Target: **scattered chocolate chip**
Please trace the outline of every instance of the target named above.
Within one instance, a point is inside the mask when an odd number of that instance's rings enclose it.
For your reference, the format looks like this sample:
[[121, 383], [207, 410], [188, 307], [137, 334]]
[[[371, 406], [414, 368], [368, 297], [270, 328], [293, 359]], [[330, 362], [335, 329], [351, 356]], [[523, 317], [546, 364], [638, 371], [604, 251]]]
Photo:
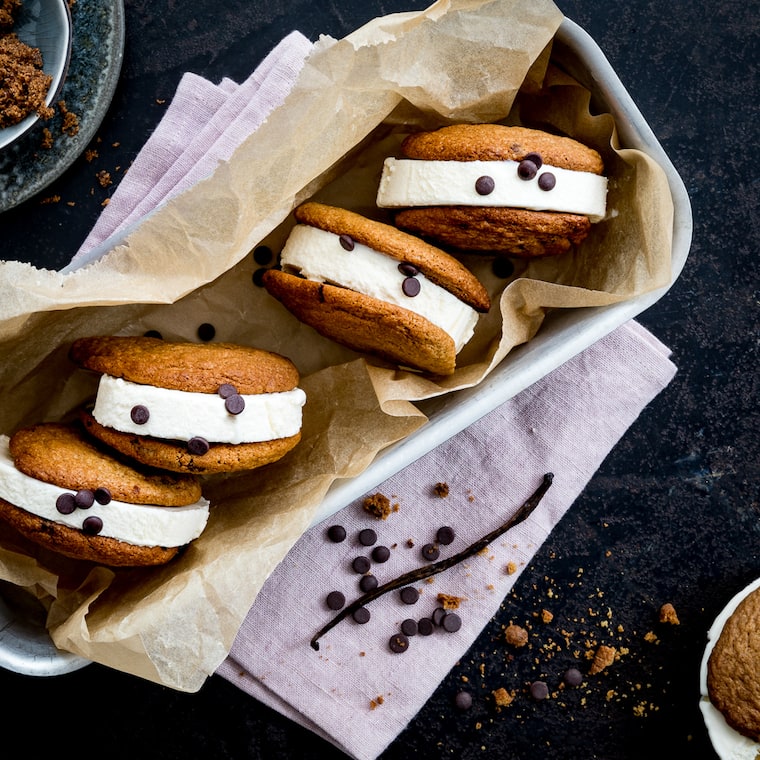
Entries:
[[543, 164], [543, 160], [540, 154], [536, 152], [532, 152], [524, 156], [523, 160], [527, 160], [532, 162], [539, 170]]
[[440, 552], [436, 544], [430, 543], [423, 545], [421, 553], [424, 559], [431, 561], [436, 560], [440, 556]]
[[460, 691], [455, 695], [454, 702], [455, 706], [461, 710], [468, 710], [472, 705], [473, 701], [472, 696], [469, 692], [465, 691]]
[[354, 240], [347, 234], [340, 234], [339, 239], [340, 245], [347, 251], [353, 251], [355, 246]]
[[533, 699], [538, 700], [542, 700], [547, 698], [549, 693], [548, 687], [545, 681], [534, 681], [530, 686], [530, 694]]
[[94, 492], [88, 489], [84, 489], [77, 492], [74, 498], [76, 506], [81, 509], [88, 509], [94, 504]]
[[550, 191], [555, 187], [556, 183], [556, 178], [554, 174], [550, 172], [543, 172], [540, 176], [538, 180], [538, 184], [539, 188], [545, 191]]
[[495, 276], [504, 279], [511, 277], [514, 272], [514, 265], [512, 261], [506, 257], [496, 256], [492, 262], [492, 270]]
[[359, 582], [359, 586], [362, 592], [366, 592], [374, 590], [378, 585], [378, 580], [374, 575], [368, 574], [362, 576]]
[[202, 456], [209, 452], [210, 446], [209, 442], [204, 438], [200, 436], [196, 436], [188, 440], [187, 445], [187, 451], [191, 454], [197, 456]]
[[271, 263], [273, 259], [273, 251], [269, 246], [263, 245], [258, 245], [253, 252], [253, 258], [255, 262], [261, 266], [265, 266]]
[[225, 408], [227, 412], [233, 415], [239, 415], [245, 408], [245, 399], [240, 395], [236, 393], [225, 398]]
[[222, 398], [225, 399], [235, 394], [237, 394], [237, 390], [235, 386], [229, 383], [222, 383], [217, 390], [217, 394]]
[[495, 187], [495, 183], [492, 177], [485, 175], [477, 178], [475, 185], [475, 189], [478, 194], [482, 196], [491, 194]]
[[418, 626], [417, 621], [411, 618], [406, 618], [400, 625], [400, 629], [403, 634], [407, 636], [413, 636], [417, 634], [418, 630]]
[[371, 615], [369, 610], [365, 607], [361, 607], [353, 612], [352, 616], [355, 622], [362, 624], [367, 623], [370, 619]]
[[523, 159], [518, 166], [517, 172], [519, 177], [524, 180], [530, 180], [537, 174], [538, 168], [532, 160]]
[[448, 545], [452, 543], [455, 537], [455, 532], [453, 528], [449, 526], [443, 526], [438, 529], [436, 536], [436, 539], [439, 544]]
[[140, 425], [145, 424], [149, 420], [150, 414], [148, 408], [143, 405], [135, 405], [130, 412], [130, 417], [134, 423]]
[[97, 503], [103, 505], [110, 503], [112, 497], [111, 493], [109, 489], [105, 487], [100, 487], [94, 490], [94, 498]]
[[216, 334], [216, 329], [212, 324], [208, 323], [202, 323], [197, 329], [197, 335], [200, 340], [206, 342], [213, 340]]
[[354, 571], [360, 574], [367, 573], [371, 566], [371, 561], [365, 556], [357, 556], [352, 563], [352, 567]]
[[415, 297], [419, 294], [421, 287], [419, 280], [414, 277], [406, 277], [402, 283], [402, 292], [408, 297]]
[[419, 274], [419, 269], [414, 265], [408, 262], [403, 262], [398, 265], [398, 270], [403, 274], [408, 277], [414, 277]]
[[448, 612], [442, 617], [441, 626], [448, 632], [456, 632], [461, 628], [462, 620], [458, 614], [452, 612]]
[[568, 668], [563, 675], [563, 680], [566, 685], [572, 687], [577, 687], [581, 685], [583, 681], [583, 676], [580, 670], [576, 668]]
[[408, 586], [401, 589], [399, 595], [402, 602], [409, 605], [414, 604], [419, 600], [419, 591], [415, 588], [411, 586]]
[[372, 558], [375, 562], [382, 563], [386, 562], [390, 557], [390, 551], [388, 547], [380, 545], [374, 548], [371, 554]]
[[437, 607], [432, 614], [432, 621], [436, 626], [440, 626], [447, 612], [444, 607]]
[[93, 515], [86, 517], [83, 522], [82, 529], [85, 534], [90, 535], [96, 535], [100, 533], [103, 527], [103, 522], [99, 517]]
[[263, 287], [263, 277], [268, 268], [260, 267], [253, 272], [252, 276], [252, 280], [253, 284], [257, 287]]
[[407, 651], [409, 646], [409, 640], [407, 636], [402, 633], [396, 633], [389, 639], [389, 647], [393, 653], [402, 653]]
[[76, 509], [75, 494], [65, 493], [58, 496], [56, 500], [56, 509], [61, 514], [72, 514]]
[[377, 532], [370, 528], [365, 528], [360, 531], [358, 535], [358, 539], [360, 543], [364, 546], [371, 546], [375, 544], [377, 540]]
[[143, 337], [149, 337], [159, 339], [163, 339], [162, 335], [159, 331], [154, 329], [151, 329], [144, 332]]
[[327, 531], [327, 535], [330, 540], [335, 543], [339, 543], [345, 540], [347, 534], [345, 528], [341, 525], [331, 525]]
[[327, 595], [326, 600], [327, 605], [330, 609], [334, 610], [338, 610], [342, 608], [345, 604], [345, 597], [343, 593], [339, 591], [332, 591]]
[[429, 618], [421, 618], [418, 622], [418, 632], [420, 635], [427, 636], [432, 634], [434, 630], [434, 625], [433, 621]]

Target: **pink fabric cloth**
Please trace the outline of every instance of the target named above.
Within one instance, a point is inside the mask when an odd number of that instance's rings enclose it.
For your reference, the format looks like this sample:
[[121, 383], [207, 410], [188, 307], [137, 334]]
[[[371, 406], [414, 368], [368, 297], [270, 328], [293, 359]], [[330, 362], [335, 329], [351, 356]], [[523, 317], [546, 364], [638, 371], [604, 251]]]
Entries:
[[[406, 726], [495, 613], [524, 568], [626, 430], [676, 373], [667, 348], [635, 321], [620, 328], [375, 489], [399, 506], [385, 521], [370, 517], [357, 500], [325, 523], [308, 530], [278, 566], [258, 596], [218, 674], [265, 703], [322, 736], [357, 760], [374, 760]], [[193, 74], [185, 75], [164, 117], [122, 181], [96, 225], [69, 266], [75, 268], [99, 255], [103, 242], [212, 171], [287, 96], [311, 45], [297, 32], [285, 38], [241, 86], [227, 79], [216, 86]], [[422, 592], [415, 606], [402, 604], [393, 592], [370, 604], [371, 621], [362, 626], [347, 618], [323, 637], [318, 653], [309, 646], [310, 638], [334, 615], [325, 607], [325, 594], [340, 589], [350, 603], [360, 593], [350, 561], [372, 550], [359, 545], [355, 536], [362, 527], [375, 528], [379, 544], [391, 547], [390, 560], [371, 569], [381, 582], [426, 563], [419, 551], [444, 524], [456, 528], [455, 542], [443, 548], [442, 557], [455, 553], [504, 522], [536, 488], [546, 472], [554, 472], [554, 483], [531, 518], [492, 544], [488, 551], [435, 576], [432, 583], [415, 584]], [[403, 619], [428, 617], [436, 606], [438, 592], [462, 597], [460, 631], [412, 637], [409, 650], [400, 656], [389, 651], [388, 641]], [[349, 535], [344, 543], [331, 543], [324, 537], [327, 525], [341, 523]], [[434, 484], [445, 481], [451, 490], [445, 499], [433, 493]], [[509, 562], [518, 569], [512, 575], [505, 571]]]

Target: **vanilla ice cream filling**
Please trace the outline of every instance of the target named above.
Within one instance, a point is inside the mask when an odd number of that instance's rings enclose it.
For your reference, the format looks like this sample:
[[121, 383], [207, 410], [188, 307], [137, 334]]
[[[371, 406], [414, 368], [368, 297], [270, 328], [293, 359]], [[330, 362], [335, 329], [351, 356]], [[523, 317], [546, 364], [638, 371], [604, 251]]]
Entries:
[[[307, 400], [304, 391], [298, 388], [282, 392], [241, 395], [245, 405], [241, 413], [233, 414], [227, 411], [224, 398], [217, 394], [182, 391], [135, 383], [107, 375], [101, 375], [95, 405], [91, 414], [100, 425], [123, 432], [165, 439], [184, 441], [199, 437], [209, 442], [234, 444], [261, 442], [293, 436], [300, 431], [302, 423], [302, 408]], [[147, 410], [147, 420], [139, 422], [134, 421], [132, 412], [137, 406]]]
[[399, 260], [354, 241], [352, 250], [346, 250], [341, 244], [339, 235], [308, 225], [296, 225], [292, 230], [281, 253], [281, 263], [284, 270], [295, 270], [308, 279], [337, 285], [412, 311], [439, 327], [451, 336], [457, 353], [472, 337], [479, 316], [476, 310], [427, 278], [421, 272], [415, 275], [421, 288], [416, 296], [407, 296], [402, 288], [407, 276], [399, 270]]
[[96, 502], [87, 509], [76, 508], [71, 514], [61, 514], [55, 506], [59, 495], [75, 493], [31, 477], [17, 470], [10, 453], [8, 436], [2, 435], [0, 439], [0, 498], [36, 516], [82, 531], [84, 519], [93, 516], [101, 518], [103, 527], [97, 535], [109, 537], [134, 545], [170, 547], [183, 546], [200, 536], [206, 526], [209, 513], [209, 502], [203, 497], [192, 505], [174, 507], [134, 504], [113, 500], [104, 506]]
[[[607, 178], [593, 173], [563, 169], [544, 164], [530, 180], [524, 180], [518, 174], [519, 161], [465, 161], [404, 159], [386, 158], [377, 195], [377, 205], [381, 207], [417, 207], [451, 205], [464, 206], [510, 207], [539, 211], [550, 211], [586, 215], [593, 223], [603, 219], [606, 211]], [[540, 176], [546, 173], [553, 174], [556, 181], [552, 189], [544, 191], [539, 184]], [[491, 178], [493, 189], [482, 195], [483, 184], [478, 182], [483, 177]]]

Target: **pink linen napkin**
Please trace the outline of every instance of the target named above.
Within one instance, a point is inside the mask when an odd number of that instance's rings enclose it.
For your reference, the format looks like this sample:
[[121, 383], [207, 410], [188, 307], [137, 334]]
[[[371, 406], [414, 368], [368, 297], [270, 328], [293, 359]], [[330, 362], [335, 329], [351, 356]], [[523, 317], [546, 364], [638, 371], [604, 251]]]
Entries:
[[[407, 725], [497, 611], [523, 569], [583, 489], [606, 456], [646, 406], [676, 374], [667, 348], [635, 321], [629, 322], [374, 489], [399, 507], [384, 520], [369, 515], [361, 498], [303, 535], [265, 583], [217, 673], [256, 698], [329, 741], [357, 760], [374, 760]], [[310, 639], [336, 614], [326, 606], [326, 595], [334, 590], [344, 593], [347, 605], [362, 594], [352, 562], [356, 556], [371, 556], [372, 548], [359, 544], [358, 531], [369, 527], [377, 532], [377, 544], [391, 548], [387, 563], [372, 562], [371, 572], [382, 583], [430, 562], [421, 555], [421, 546], [434, 541], [439, 526], [453, 526], [456, 536], [451, 545], [441, 546], [441, 559], [454, 555], [509, 519], [550, 471], [555, 480], [531, 517], [489, 545], [488, 550], [414, 586], [420, 593], [416, 604], [406, 605], [394, 590], [367, 605], [372, 618], [364, 625], [348, 617], [319, 639], [319, 652], [310, 647]], [[461, 629], [450, 634], [438, 626], [430, 636], [410, 636], [408, 650], [398, 655], [388, 645], [403, 620], [429, 617], [438, 605], [438, 593], [460, 597]], [[348, 537], [341, 543], [332, 543], [325, 534], [329, 525], [343, 525]], [[436, 483], [447, 483], [449, 494], [443, 498], [435, 493]]]

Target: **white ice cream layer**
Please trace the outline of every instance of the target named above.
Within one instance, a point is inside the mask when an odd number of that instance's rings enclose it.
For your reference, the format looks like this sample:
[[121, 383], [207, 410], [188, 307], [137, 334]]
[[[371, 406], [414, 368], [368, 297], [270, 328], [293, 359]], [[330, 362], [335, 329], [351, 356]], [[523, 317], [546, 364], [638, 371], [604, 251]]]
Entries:
[[98, 535], [109, 537], [137, 546], [157, 546], [168, 547], [183, 546], [201, 535], [207, 523], [209, 512], [209, 502], [204, 498], [188, 506], [173, 507], [133, 504], [114, 500], [103, 506], [96, 502], [88, 509], [75, 509], [73, 513], [64, 516], [56, 508], [56, 500], [60, 495], [73, 492], [28, 476], [15, 468], [9, 449], [9, 438], [3, 434], [0, 438], [0, 497], [16, 506], [40, 517], [80, 530], [85, 519], [89, 516], [98, 516], [102, 521], [103, 527]]
[[355, 241], [353, 251], [343, 249], [338, 235], [307, 225], [296, 225], [291, 232], [281, 254], [283, 269], [293, 268], [309, 279], [338, 285], [391, 304], [413, 311], [439, 327], [451, 336], [458, 352], [472, 337], [479, 315], [475, 310], [448, 291], [432, 282], [421, 273], [415, 275], [421, 286], [419, 293], [414, 298], [403, 294], [402, 285], [406, 276], [399, 271], [400, 261]]
[[[235, 444], [268, 441], [292, 436], [300, 432], [302, 421], [302, 408], [306, 400], [305, 392], [299, 388], [283, 392], [242, 395], [246, 406], [240, 414], [230, 414], [225, 407], [225, 399], [215, 393], [188, 392], [134, 383], [103, 374], [100, 380], [93, 415], [99, 424], [118, 431], [171, 440], [187, 441], [194, 437], [201, 437], [210, 442]], [[143, 425], [132, 421], [131, 411], [135, 406], [145, 406], [149, 413], [149, 419]]]
[[[386, 158], [377, 196], [377, 205], [381, 207], [418, 207], [447, 205], [466, 206], [510, 207], [541, 211], [549, 211], [587, 215], [592, 222], [600, 221], [605, 215], [608, 178], [588, 172], [575, 171], [543, 165], [531, 180], [523, 180], [517, 173], [518, 161], [457, 161], [404, 159]], [[476, 191], [476, 182], [486, 175], [494, 180], [494, 190], [485, 196]], [[545, 172], [551, 172], [557, 181], [552, 190], [541, 190], [537, 179]]]

